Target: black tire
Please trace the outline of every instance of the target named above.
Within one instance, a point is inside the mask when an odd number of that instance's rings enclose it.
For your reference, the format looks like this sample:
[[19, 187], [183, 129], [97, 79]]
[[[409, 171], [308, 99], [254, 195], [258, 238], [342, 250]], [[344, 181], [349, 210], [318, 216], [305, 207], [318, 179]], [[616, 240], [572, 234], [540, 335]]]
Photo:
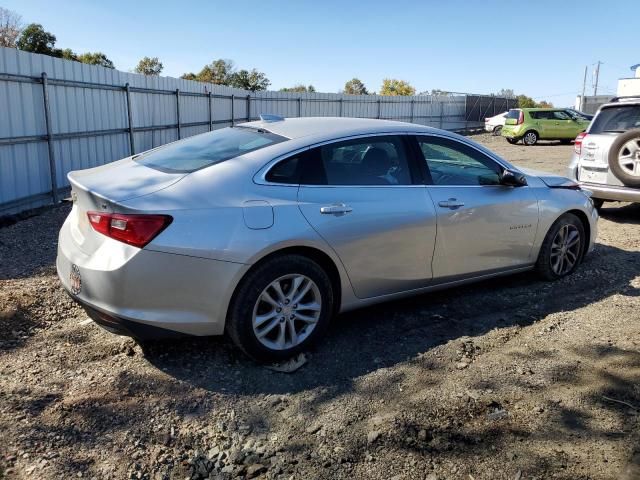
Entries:
[[523, 142], [524, 145], [528, 146], [532, 146], [536, 144], [539, 138], [537, 132], [533, 130], [530, 130], [525, 133], [522, 138]]
[[628, 142], [635, 139], [640, 146], [640, 129], [632, 129], [618, 136], [611, 145], [609, 149], [608, 160], [610, 169], [619, 180], [625, 185], [631, 187], [640, 187], [640, 176], [635, 176], [626, 171], [620, 164], [618, 160], [619, 155], [623, 149], [624, 145]]
[[[564, 277], [574, 272], [583, 259], [585, 248], [585, 244], [588, 240], [586, 237], [583, 223], [578, 217], [570, 213], [566, 213], [556, 220], [549, 230], [542, 244], [535, 267], [538, 274], [543, 280], [553, 281]], [[554, 241], [562, 228], [568, 225], [575, 228], [579, 234], [579, 241], [574, 264], [566, 271], [559, 273], [554, 269], [553, 264], [552, 252], [554, 248]]]
[[[227, 317], [226, 328], [227, 333], [234, 343], [247, 355], [258, 362], [270, 362], [288, 359], [307, 349], [323, 335], [334, 311], [334, 292], [329, 276], [317, 263], [301, 255], [288, 254], [268, 259], [247, 274], [238, 287], [232, 300]], [[267, 286], [281, 277], [294, 274], [304, 275], [313, 281], [318, 288], [321, 299], [321, 305], [320, 314], [314, 328], [302, 342], [290, 348], [280, 350], [268, 348], [259, 341], [253, 327], [253, 318], [254, 308], [259, 297]]]
[[573, 139], [562, 139], [560, 140], [561, 144], [566, 145], [570, 145], [573, 141]]
[[495, 136], [499, 136], [501, 135], [502, 127], [500, 124], [493, 129], [492, 134]]
[[518, 139], [514, 138], [506, 138], [507, 142], [512, 145], [517, 143], [518, 141]]

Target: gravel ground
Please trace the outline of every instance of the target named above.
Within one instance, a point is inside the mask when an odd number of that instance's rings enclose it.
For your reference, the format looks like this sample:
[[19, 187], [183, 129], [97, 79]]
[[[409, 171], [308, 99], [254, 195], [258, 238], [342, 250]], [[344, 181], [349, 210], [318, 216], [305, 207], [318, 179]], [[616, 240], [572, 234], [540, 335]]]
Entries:
[[[0, 432], [0, 478], [248, 478], [324, 479], [335, 478], [412, 479], [640, 479], [640, 205], [607, 204], [602, 214], [597, 249], [571, 278], [545, 284], [528, 273], [389, 303], [343, 315], [334, 322], [325, 341], [308, 355], [307, 364], [293, 374], [278, 373], [244, 359], [225, 339], [196, 339], [143, 345], [108, 333], [90, 322], [57, 285], [54, 262], [57, 232], [68, 210], [67, 204], [0, 230]], [[529, 147], [507, 145], [504, 139], [482, 135], [475, 138], [519, 165], [562, 173], [572, 147], [552, 144]]]

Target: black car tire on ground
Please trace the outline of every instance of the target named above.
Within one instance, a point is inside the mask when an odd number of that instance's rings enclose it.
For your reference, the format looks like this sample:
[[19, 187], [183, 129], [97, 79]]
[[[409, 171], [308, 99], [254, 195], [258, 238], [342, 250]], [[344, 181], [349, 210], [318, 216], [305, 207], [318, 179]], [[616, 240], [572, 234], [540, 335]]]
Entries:
[[518, 141], [518, 139], [514, 138], [506, 138], [507, 142], [511, 144], [516, 144]]
[[[259, 362], [269, 362], [286, 360], [307, 349], [317, 340], [322, 337], [329, 323], [334, 311], [334, 294], [331, 281], [325, 270], [312, 260], [304, 256], [293, 254], [288, 254], [268, 259], [247, 274], [240, 284], [234, 295], [227, 317], [226, 331], [234, 343], [251, 358]], [[253, 329], [253, 312], [258, 298], [266, 287], [275, 280], [288, 274], [301, 274], [311, 279], [318, 287], [322, 302], [321, 312], [314, 329], [300, 344], [288, 349], [278, 350], [268, 348], [259, 341]]]
[[497, 125], [493, 130], [492, 134], [495, 136], [499, 136], [501, 135], [502, 127], [501, 125]]
[[[551, 281], [559, 279], [573, 273], [582, 260], [584, 255], [585, 247], [584, 243], [589, 241], [586, 237], [583, 223], [578, 217], [570, 213], [566, 213], [560, 217], [556, 221], [550, 228], [544, 240], [539, 253], [535, 268], [539, 276], [546, 280]], [[553, 270], [553, 257], [557, 255], [562, 246], [558, 247], [558, 234], [565, 226], [569, 226], [573, 231], [577, 231], [579, 235], [579, 246], [574, 263], [569, 270], [559, 273]]]
[[632, 175], [623, 169], [619, 162], [619, 155], [625, 144], [635, 138], [640, 146], [640, 129], [633, 129], [621, 134], [614, 140], [609, 149], [608, 161], [611, 172], [625, 185], [631, 187], [640, 187], [640, 176], [636, 176]]
[[523, 144], [528, 146], [532, 146], [536, 144], [538, 140], [538, 133], [532, 130], [530, 130], [525, 133], [522, 139], [523, 139]]

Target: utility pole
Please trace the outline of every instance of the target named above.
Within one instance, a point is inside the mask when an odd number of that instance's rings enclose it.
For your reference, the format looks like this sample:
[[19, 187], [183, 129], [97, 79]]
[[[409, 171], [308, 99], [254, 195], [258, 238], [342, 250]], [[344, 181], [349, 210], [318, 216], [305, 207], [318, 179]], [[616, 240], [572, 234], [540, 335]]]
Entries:
[[582, 93], [580, 100], [580, 106], [579, 111], [584, 111], [585, 102], [585, 98], [586, 82], [587, 78], [588, 66], [586, 66], [585, 65], [583, 82]]
[[602, 62], [598, 60], [595, 72], [595, 77], [594, 92], [594, 96], [598, 95], [597, 94], [597, 91], [599, 78], [599, 74], [600, 66]]

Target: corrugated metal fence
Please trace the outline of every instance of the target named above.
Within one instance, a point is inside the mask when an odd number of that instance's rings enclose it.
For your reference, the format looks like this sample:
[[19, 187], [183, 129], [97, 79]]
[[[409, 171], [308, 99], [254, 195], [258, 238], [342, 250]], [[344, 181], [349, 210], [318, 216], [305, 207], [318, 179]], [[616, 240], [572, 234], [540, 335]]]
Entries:
[[255, 92], [166, 77], [149, 77], [0, 47], [0, 215], [32, 208], [56, 201], [64, 194], [68, 186], [66, 176], [69, 171], [97, 166], [182, 138], [256, 118], [263, 112], [289, 117], [308, 116], [337, 116], [391, 119], [429, 125], [450, 130], [459, 130], [480, 125], [484, 117], [492, 112], [491, 107], [476, 109], [468, 107], [466, 95], [394, 97], [311, 93]]

